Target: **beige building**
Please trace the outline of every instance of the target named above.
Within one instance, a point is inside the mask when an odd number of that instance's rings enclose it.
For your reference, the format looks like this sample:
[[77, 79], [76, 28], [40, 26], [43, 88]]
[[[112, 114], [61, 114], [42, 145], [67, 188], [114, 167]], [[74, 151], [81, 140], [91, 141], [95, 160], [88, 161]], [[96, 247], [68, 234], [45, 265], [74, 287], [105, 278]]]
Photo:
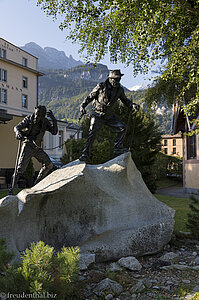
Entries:
[[57, 161], [60, 161], [60, 158], [63, 156], [64, 152], [64, 142], [68, 139], [75, 138], [73, 139], [78, 139], [82, 137], [82, 133], [81, 129], [79, 132], [79, 127], [73, 124], [63, 121], [58, 121], [58, 134], [56, 135], [52, 135], [51, 133], [47, 132], [45, 133], [43, 141], [43, 148], [49, 156]]
[[[37, 65], [38, 59], [34, 56], [5, 40], [0, 37], [0, 138], [1, 142], [0, 153], [0, 188], [6, 187], [6, 180], [9, 181], [14, 169], [18, 145], [18, 142], [15, 137], [13, 129], [26, 115], [30, 115], [34, 112], [34, 108], [38, 105], [38, 77], [44, 75], [37, 70]], [[49, 156], [58, 161], [59, 161], [63, 154], [63, 142], [72, 137], [77, 130], [76, 126], [73, 124], [68, 124], [68, 122], [58, 121], [58, 134], [54, 136], [48, 132], [45, 134], [43, 144], [43, 149], [51, 149], [46, 151]], [[41, 169], [41, 164], [34, 159], [33, 159], [35, 171]], [[81, 138], [81, 131], [80, 133], [73, 138]]]
[[37, 63], [38, 59], [34, 56], [17, 47], [1, 38], [0, 39], [0, 109], [4, 109], [10, 114], [18, 116], [24, 116], [33, 113], [35, 107], [38, 103], [38, 77], [44, 74], [37, 71]]
[[178, 134], [174, 135], [162, 135], [162, 142], [161, 140], [162, 146], [162, 151], [164, 154], [177, 156], [182, 157], [183, 157], [183, 139], [182, 134]]
[[[37, 71], [37, 58], [12, 44], [4, 39], [0, 38], [0, 138], [1, 142], [0, 153], [0, 187], [5, 185], [6, 177], [10, 179], [15, 164], [18, 142], [14, 135], [13, 129], [25, 116], [33, 113], [35, 107], [38, 103], [38, 77], [44, 74]], [[38, 169], [39, 165], [36, 166]]]
[[199, 189], [199, 135], [195, 135], [193, 136], [184, 136], [183, 157], [183, 185], [187, 192], [189, 192], [198, 193]]

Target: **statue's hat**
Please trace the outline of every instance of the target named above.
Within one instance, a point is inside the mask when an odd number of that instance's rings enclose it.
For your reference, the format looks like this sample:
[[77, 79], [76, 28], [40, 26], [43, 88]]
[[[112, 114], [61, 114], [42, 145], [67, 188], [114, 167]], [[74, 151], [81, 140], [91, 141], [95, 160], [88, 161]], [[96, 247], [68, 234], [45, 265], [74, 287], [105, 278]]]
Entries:
[[120, 70], [118, 69], [114, 70], [110, 70], [109, 73], [108, 77], [111, 78], [120, 78], [125, 74], [121, 74]]

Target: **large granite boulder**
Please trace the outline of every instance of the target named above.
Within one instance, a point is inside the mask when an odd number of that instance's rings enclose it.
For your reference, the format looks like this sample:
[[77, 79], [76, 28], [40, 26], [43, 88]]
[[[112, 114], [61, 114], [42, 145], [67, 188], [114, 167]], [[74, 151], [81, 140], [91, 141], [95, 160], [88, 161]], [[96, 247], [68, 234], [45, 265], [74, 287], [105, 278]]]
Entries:
[[88, 165], [78, 160], [72, 162], [52, 173], [32, 188], [23, 190], [16, 196], [8, 196], [0, 199], [0, 237], [6, 237], [8, 248], [14, 250], [18, 253], [28, 247], [32, 241], [42, 240], [59, 250], [63, 245], [70, 246], [78, 245], [83, 253], [95, 253], [97, 261], [115, 260], [125, 256], [138, 256], [158, 252], [170, 240], [174, 224], [174, 210], [156, 199], [147, 188], [129, 153], [125, 153], [101, 165]]

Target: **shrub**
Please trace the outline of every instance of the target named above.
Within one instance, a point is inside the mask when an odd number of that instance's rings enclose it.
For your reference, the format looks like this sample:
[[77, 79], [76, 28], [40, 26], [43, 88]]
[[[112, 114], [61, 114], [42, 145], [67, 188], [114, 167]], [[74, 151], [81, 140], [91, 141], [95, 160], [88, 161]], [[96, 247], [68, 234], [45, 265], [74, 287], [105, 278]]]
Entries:
[[[57, 299], [63, 300], [64, 299], [68, 299], [73, 292], [73, 281], [77, 278], [79, 269], [79, 249], [76, 247], [67, 248], [63, 247], [60, 252], [55, 253], [54, 248], [48, 245], [45, 245], [43, 241], [31, 244], [30, 249], [26, 249], [21, 258], [22, 260], [20, 264], [8, 265], [3, 276], [0, 276], [0, 290], [6, 293], [11, 291], [17, 293], [25, 292], [26, 293], [53, 293], [57, 294]], [[7, 264], [8, 258], [6, 254], [3, 259], [3, 264]]]
[[0, 272], [5, 272], [7, 269], [8, 264], [13, 257], [15, 255], [11, 252], [9, 252], [7, 251], [6, 240], [4, 239], [0, 239]]
[[190, 198], [192, 201], [192, 202], [189, 206], [192, 212], [187, 214], [188, 218], [187, 227], [190, 231], [192, 235], [193, 238], [199, 239], [199, 199], [198, 199], [193, 195], [191, 195]]

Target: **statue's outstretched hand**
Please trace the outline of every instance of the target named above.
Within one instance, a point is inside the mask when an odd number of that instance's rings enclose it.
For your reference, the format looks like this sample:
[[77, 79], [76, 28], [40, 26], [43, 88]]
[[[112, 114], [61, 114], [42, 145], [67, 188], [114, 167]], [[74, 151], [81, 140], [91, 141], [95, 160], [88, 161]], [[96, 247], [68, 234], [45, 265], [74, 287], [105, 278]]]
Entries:
[[25, 139], [23, 135], [19, 132], [16, 132], [16, 138], [19, 140], [23, 141]]
[[49, 110], [47, 113], [47, 116], [51, 118], [51, 119], [55, 119], [54, 115], [52, 111], [53, 110]]

